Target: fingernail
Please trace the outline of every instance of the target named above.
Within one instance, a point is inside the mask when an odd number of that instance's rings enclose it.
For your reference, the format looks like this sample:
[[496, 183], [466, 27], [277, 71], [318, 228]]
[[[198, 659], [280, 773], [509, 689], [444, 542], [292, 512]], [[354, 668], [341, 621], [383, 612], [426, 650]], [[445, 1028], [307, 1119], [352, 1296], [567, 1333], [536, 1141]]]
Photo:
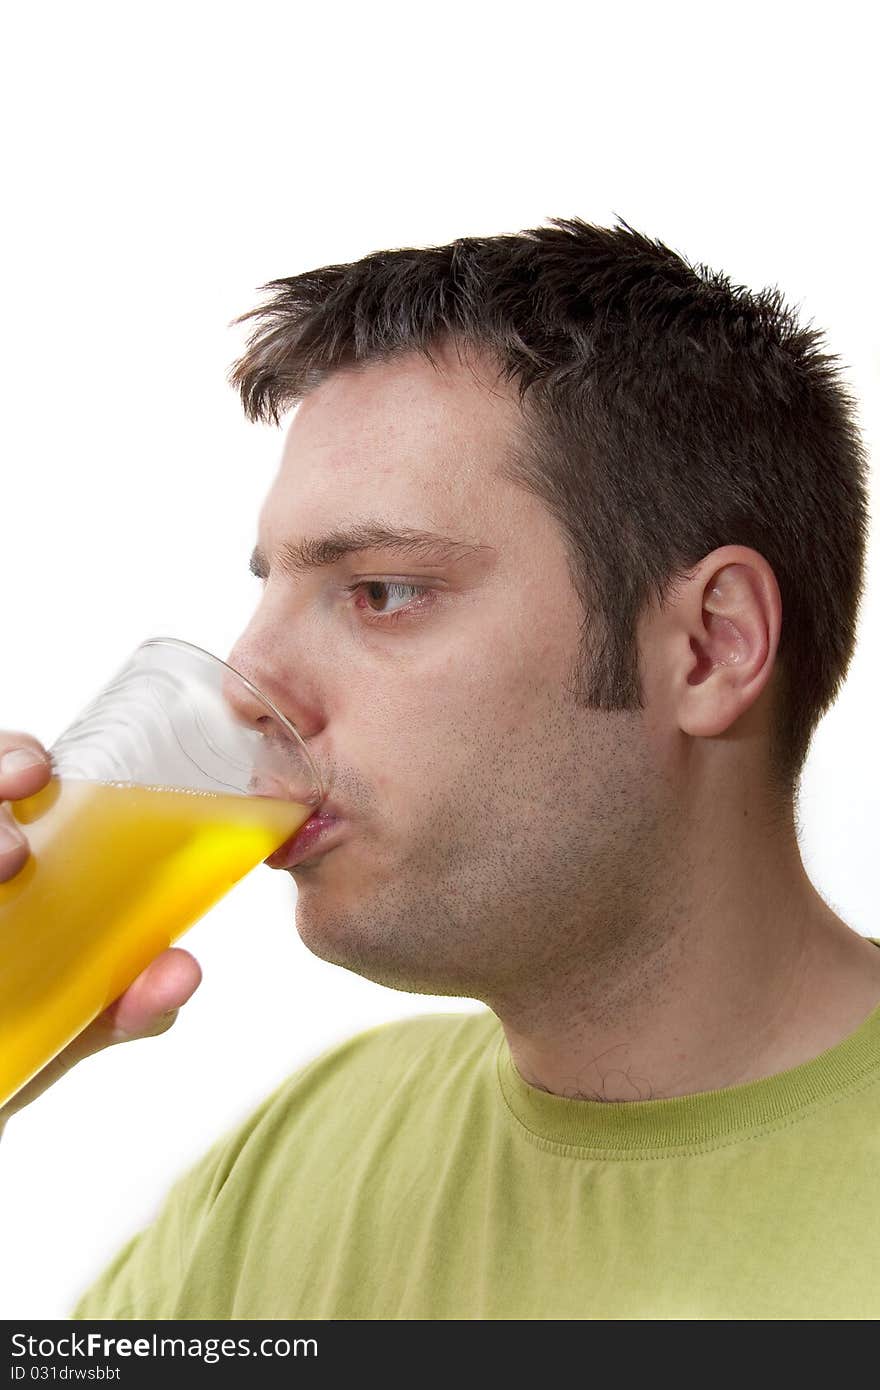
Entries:
[[8, 751], [0, 759], [0, 773], [9, 774], [23, 771], [35, 766], [46, 767], [46, 759], [34, 750], [21, 748]]
[[17, 848], [26, 843], [26, 839], [24, 835], [6, 823], [0, 823], [0, 853], [5, 853]]

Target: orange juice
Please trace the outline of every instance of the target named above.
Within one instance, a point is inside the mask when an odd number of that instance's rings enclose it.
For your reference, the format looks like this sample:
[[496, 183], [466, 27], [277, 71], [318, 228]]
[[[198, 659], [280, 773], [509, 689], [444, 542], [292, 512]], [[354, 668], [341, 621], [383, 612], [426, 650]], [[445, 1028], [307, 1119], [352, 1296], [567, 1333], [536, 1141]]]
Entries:
[[40, 793], [9, 805], [28, 838], [31, 854], [20, 873], [0, 886], [0, 1104], [4, 1103], [126, 989], [146, 965], [180, 936], [250, 870], [288, 839], [309, 818], [310, 806], [274, 798], [54, 777]]

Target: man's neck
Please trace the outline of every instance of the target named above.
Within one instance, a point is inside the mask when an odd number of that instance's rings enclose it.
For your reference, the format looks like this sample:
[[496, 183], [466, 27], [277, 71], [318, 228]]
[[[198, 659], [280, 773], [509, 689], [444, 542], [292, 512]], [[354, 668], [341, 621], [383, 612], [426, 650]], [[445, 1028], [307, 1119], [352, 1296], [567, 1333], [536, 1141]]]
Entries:
[[796, 853], [783, 872], [778, 862], [764, 876], [754, 873], [736, 901], [721, 894], [704, 898], [706, 912], [683, 921], [659, 926], [655, 903], [653, 921], [623, 937], [618, 928], [585, 932], [580, 977], [567, 976], [562, 991], [546, 982], [527, 997], [490, 1002], [503, 1023], [513, 1062], [523, 1079], [542, 1090], [572, 1098], [616, 1102], [667, 1098], [735, 1086], [777, 1074], [814, 1058], [852, 1034], [880, 1003], [880, 950], [837, 917], [813, 888]]

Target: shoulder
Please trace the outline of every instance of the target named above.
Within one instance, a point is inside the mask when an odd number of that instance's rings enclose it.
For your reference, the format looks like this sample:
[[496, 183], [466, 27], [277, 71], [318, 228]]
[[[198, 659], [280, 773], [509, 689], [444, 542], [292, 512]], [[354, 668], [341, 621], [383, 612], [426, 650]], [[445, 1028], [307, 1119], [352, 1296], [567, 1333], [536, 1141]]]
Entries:
[[422, 1014], [380, 1023], [331, 1044], [283, 1081], [243, 1121], [220, 1137], [184, 1181], [201, 1187], [201, 1200], [211, 1204], [234, 1171], [241, 1175], [264, 1161], [268, 1151], [298, 1143], [316, 1144], [318, 1138], [344, 1147], [347, 1135], [354, 1135], [362, 1122], [393, 1106], [422, 1104], [441, 1089], [463, 1091], [467, 1081], [478, 1084], [501, 1033], [501, 1024], [491, 1009], [483, 1008], [477, 1011]]
[[273, 1094], [273, 1106], [286, 1110], [292, 1103], [305, 1104], [311, 1096], [332, 1091], [335, 1099], [351, 1094], [362, 1098], [368, 1091], [385, 1097], [410, 1082], [421, 1088], [454, 1072], [469, 1070], [500, 1034], [501, 1026], [495, 1014], [487, 1007], [478, 1011], [424, 1014], [385, 1022], [356, 1033], [322, 1051], [311, 1062], [287, 1079]]
[[413, 1060], [428, 1058], [448, 1063], [451, 1057], [469, 1053], [474, 1047], [478, 1048], [501, 1027], [496, 1016], [488, 1007], [477, 1011], [422, 1014], [384, 1022], [349, 1036], [320, 1053], [303, 1069], [292, 1076], [286, 1084], [296, 1084], [307, 1072], [326, 1071], [358, 1064], [362, 1060], [371, 1065], [380, 1058], [394, 1061], [405, 1067]]
[[446, 1084], [463, 1094], [462, 1078], [478, 1076], [478, 1060], [490, 1056], [500, 1023], [491, 1010], [428, 1014], [383, 1022], [330, 1045], [289, 1076], [240, 1122], [220, 1136], [200, 1159], [175, 1180], [153, 1225], [133, 1236], [76, 1307], [71, 1317], [167, 1317], [190, 1257], [200, 1241], [219, 1229], [233, 1239], [247, 1213], [263, 1200], [275, 1211], [280, 1203], [308, 1205], [318, 1201], [327, 1184], [327, 1173], [344, 1165], [347, 1155], [362, 1152], [367, 1132], [381, 1144], [383, 1117], [397, 1131], [400, 1114], [411, 1113]]

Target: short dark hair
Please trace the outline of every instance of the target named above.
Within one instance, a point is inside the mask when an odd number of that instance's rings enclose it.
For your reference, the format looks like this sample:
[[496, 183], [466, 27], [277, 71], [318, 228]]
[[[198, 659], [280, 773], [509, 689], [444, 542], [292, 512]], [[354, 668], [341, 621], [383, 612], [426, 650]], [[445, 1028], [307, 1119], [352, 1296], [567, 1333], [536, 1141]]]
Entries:
[[637, 231], [617, 215], [613, 229], [561, 217], [517, 234], [460, 238], [446, 245], [376, 251], [350, 263], [324, 266], [263, 285], [266, 301], [234, 321], [257, 320], [244, 352], [229, 372], [249, 418], [275, 421], [336, 369], [367, 364], [417, 350], [434, 363], [430, 348], [446, 340], [494, 357], [506, 382], [516, 382], [522, 432], [504, 472], [543, 500], [562, 528], [584, 614], [574, 693], [589, 707], [608, 710], [643, 709], [635, 623], [649, 598], [663, 599], [710, 551], [729, 543], [754, 548], [770, 564], [780, 588], [783, 616], [774, 679], [778, 682], [768, 749], [768, 786], [784, 803], [793, 801], [815, 727], [840, 691], [855, 645], [868, 535], [867, 459], [855, 419], [856, 402], [839, 381], [839, 357], [822, 351], [822, 331], [800, 326], [775, 287], [755, 293]]

